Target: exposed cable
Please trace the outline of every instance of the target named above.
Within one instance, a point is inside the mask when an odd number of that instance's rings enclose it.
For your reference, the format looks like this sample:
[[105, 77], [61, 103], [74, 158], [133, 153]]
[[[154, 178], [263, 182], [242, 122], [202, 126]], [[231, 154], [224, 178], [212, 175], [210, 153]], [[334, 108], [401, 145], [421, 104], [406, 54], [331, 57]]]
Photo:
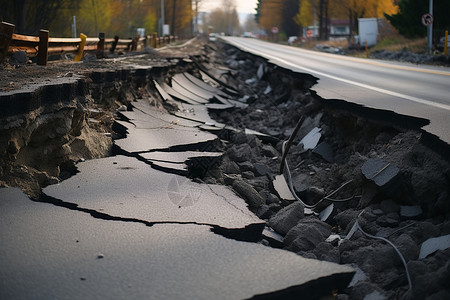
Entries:
[[[317, 207], [321, 203], [325, 200], [333, 202], [343, 202], [352, 200], [354, 198], [353, 196], [345, 199], [333, 199], [329, 198], [354, 180], [350, 180], [341, 185], [340, 187], [326, 196], [325, 196], [320, 200], [316, 203], [312, 205], [309, 205], [302, 201], [296, 193], [293, 185], [292, 176], [288, 164], [286, 160], [286, 156], [288, 151], [286, 144], [289, 144], [290, 140], [292, 144], [292, 136], [294, 136], [294, 131], [293, 133], [288, 141], [284, 141], [282, 145], [282, 158], [281, 165], [284, 165], [284, 169], [287, 176], [287, 181], [289, 189], [291, 193], [296, 200], [301, 202], [305, 207], [309, 209], [313, 209]], [[298, 124], [303, 123], [301, 119]]]
[[375, 239], [381, 240], [389, 244], [396, 252], [400, 258], [404, 266], [407, 278], [410, 291], [412, 288], [412, 284], [409, 272], [406, 261], [401, 253], [398, 249], [392, 242], [385, 238], [372, 235], [364, 231], [360, 225], [358, 221], [359, 217], [366, 211], [364, 209], [358, 216], [355, 222], [356, 228], [361, 231], [364, 235], [370, 238]]

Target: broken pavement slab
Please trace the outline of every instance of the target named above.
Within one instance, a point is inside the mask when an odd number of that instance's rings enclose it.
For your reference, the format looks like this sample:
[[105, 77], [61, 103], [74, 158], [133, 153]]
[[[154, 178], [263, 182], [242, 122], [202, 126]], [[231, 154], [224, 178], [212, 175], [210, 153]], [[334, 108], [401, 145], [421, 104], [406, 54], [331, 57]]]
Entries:
[[49, 197], [46, 201], [55, 203], [60, 201], [74, 205], [79, 209], [102, 213], [111, 217], [129, 220], [138, 220], [145, 224], [171, 223], [182, 224], [206, 224], [242, 240], [258, 240], [264, 227], [264, 222], [249, 211], [245, 202], [226, 186], [196, 183], [184, 177], [155, 170], [145, 163], [135, 158], [122, 156], [116, 156], [107, 158], [88, 161], [77, 165], [80, 172], [57, 185], [50, 185], [43, 189], [43, 194]]
[[163, 127], [139, 128], [128, 122], [116, 121], [117, 125], [121, 125], [127, 132], [126, 138], [120, 139], [114, 141], [115, 145], [121, 149], [129, 153], [144, 152], [155, 150], [160, 150], [178, 147], [188, 148], [194, 150], [201, 148], [203, 143], [211, 143], [218, 139], [216, 135], [196, 129], [187, 128], [174, 125], [165, 128]]
[[380, 159], [370, 159], [365, 162], [361, 168], [363, 175], [368, 179], [374, 181], [377, 186], [382, 187], [387, 185], [394, 180], [394, 178], [398, 176], [400, 171], [398, 168], [390, 163], [387, 163]]
[[328, 294], [333, 290], [346, 288], [354, 273], [352, 268], [327, 262], [307, 259], [290, 252], [253, 243], [239, 242], [213, 233], [208, 226], [198, 225], [161, 224], [149, 227], [137, 223], [95, 218], [86, 213], [48, 204], [30, 201], [19, 189], [5, 188], [0, 190], [0, 238], [2, 242], [0, 246], [0, 299], [55, 299], [64, 298], [103, 299], [108, 298], [131, 299], [248, 299], [256, 296], [268, 298], [316, 298]]

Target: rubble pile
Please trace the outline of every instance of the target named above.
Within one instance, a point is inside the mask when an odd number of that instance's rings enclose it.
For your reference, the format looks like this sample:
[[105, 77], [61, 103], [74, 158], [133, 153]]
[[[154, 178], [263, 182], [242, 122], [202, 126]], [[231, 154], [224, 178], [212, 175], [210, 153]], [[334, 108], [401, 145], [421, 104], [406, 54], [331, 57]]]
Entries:
[[[265, 139], [260, 136], [237, 133], [229, 136], [225, 156], [219, 169], [212, 170], [202, 179], [209, 183], [223, 183], [229, 185], [246, 200], [252, 210], [279, 234], [279, 246], [305, 257], [352, 265], [357, 270], [357, 274], [348, 289], [337, 294], [337, 299], [364, 299], [371, 296], [381, 299], [442, 299], [450, 297], [450, 291], [446, 283], [450, 278], [449, 246], [448, 239], [450, 232], [450, 193], [450, 162], [423, 144], [421, 129], [403, 128], [385, 121], [379, 121], [377, 117], [369, 118], [343, 110], [310, 93], [308, 89], [314, 82], [314, 78], [305, 74], [294, 74], [267, 63], [264, 59], [252, 56], [233, 47], [217, 43], [209, 46], [209, 61], [203, 66], [241, 93], [241, 101], [249, 105], [245, 108], [212, 112], [211, 116], [217, 121], [237, 128], [257, 130], [277, 139]], [[286, 172], [286, 164], [282, 177], [280, 170], [283, 155], [282, 146], [290, 137], [301, 116], [304, 120], [285, 158], [290, 174]], [[427, 256], [420, 255], [430, 239], [439, 237], [440, 241]], [[276, 245], [269, 238], [262, 243]], [[289, 190], [289, 184], [296, 195]]]
[[[171, 55], [150, 59], [144, 55], [126, 59], [86, 62], [82, 65], [71, 65], [69, 73], [65, 64], [46, 69], [43, 78], [35, 79], [42, 70], [24, 66], [0, 74], [1, 95], [9, 100], [24, 80], [36, 80], [31, 85], [53, 80], [62, 80], [71, 93], [66, 94], [54, 87], [32, 88], [30, 94], [50, 98], [40, 102], [32, 97], [26, 111], [8, 116], [10, 106], [4, 103], [0, 122], [1, 144], [0, 186], [17, 186], [36, 199], [44, 187], [69, 178], [77, 172], [76, 162], [117, 154], [135, 157], [157, 169], [189, 177], [198, 184], [226, 185], [245, 200], [250, 210], [265, 222], [262, 244], [285, 249], [304, 257], [353, 266], [357, 273], [347, 289], [337, 291], [335, 299], [450, 299], [448, 284], [450, 277], [450, 161], [429, 145], [429, 139], [410, 116], [394, 116], [403, 122], [390, 122], [381, 111], [347, 109], [352, 106], [344, 101], [322, 99], [309, 89], [319, 80], [308, 74], [297, 74], [270, 64], [264, 60], [217, 41], [205, 45], [201, 52], [196, 42], [195, 54], [187, 58], [183, 46]], [[221, 86], [234, 95], [234, 100], [225, 100], [219, 94], [215, 98], [219, 103], [197, 105], [202, 97], [193, 95], [182, 106], [167, 100], [182, 92], [182, 81], [200, 79], [213, 87]], [[207, 169], [200, 169], [206, 163], [192, 158], [199, 155], [208, 160]], [[156, 137], [161, 144], [139, 136]], [[153, 124], [146, 120], [151, 111]], [[161, 135], [158, 128], [170, 133]], [[128, 141], [120, 140], [129, 133]], [[203, 91], [206, 98], [211, 93]]]

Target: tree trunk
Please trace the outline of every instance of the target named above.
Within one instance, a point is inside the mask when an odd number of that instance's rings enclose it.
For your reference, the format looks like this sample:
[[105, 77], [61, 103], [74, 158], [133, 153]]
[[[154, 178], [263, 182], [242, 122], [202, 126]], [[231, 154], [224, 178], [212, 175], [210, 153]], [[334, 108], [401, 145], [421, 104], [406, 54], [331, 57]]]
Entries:
[[25, 28], [26, 12], [26, 0], [15, 0], [14, 3], [15, 24], [16, 32], [22, 34], [26, 34]]
[[172, 0], [174, 1], [173, 5], [172, 18], [172, 31], [171, 29], [173, 36], [177, 35], [175, 33], [175, 29], [176, 13], [176, 0]]

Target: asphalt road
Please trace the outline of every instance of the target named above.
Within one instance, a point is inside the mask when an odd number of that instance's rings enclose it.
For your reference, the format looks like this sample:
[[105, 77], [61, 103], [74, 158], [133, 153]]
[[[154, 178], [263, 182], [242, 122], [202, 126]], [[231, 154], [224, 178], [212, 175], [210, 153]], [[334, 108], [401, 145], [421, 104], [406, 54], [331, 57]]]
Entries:
[[363, 105], [367, 107], [392, 111], [404, 115], [424, 118], [431, 122], [423, 129], [437, 136], [450, 145], [450, 68], [408, 64], [396, 62], [357, 58], [319, 52], [270, 43], [255, 39], [232, 37], [222, 37], [225, 41], [238, 47], [243, 50], [266, 58], [272, 63], [296, 72], [307, 73], [319, 78], [318, 83], [311, 88], [320, 96], [325, 99], [339, 99]]

